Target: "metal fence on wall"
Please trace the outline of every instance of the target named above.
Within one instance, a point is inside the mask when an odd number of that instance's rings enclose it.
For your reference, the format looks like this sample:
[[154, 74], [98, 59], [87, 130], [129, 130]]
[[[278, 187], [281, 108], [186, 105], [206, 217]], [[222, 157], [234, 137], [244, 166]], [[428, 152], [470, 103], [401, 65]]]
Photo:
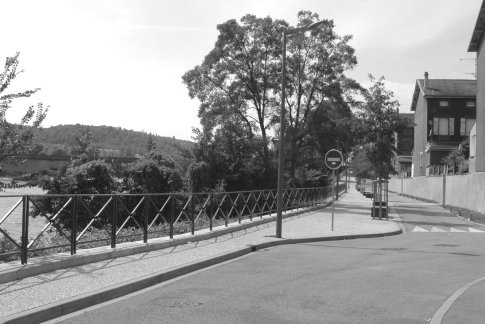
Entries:
[[[77, 195], [48, 195], [0, 196], [0, 203], [6, 199], [14, 202], [11, 206], [0, 209], [2, 217], [0, 221], [0, 261], [20, 259], [24, 265], [30, 257], [69, 251], [73, 256], [80, 249], [106, 245], [114, 248], [118, 243], [141, 240], [146, 244], [149, 238], [168, 237], [173, 238], [176, 234], [189, 232], [193, 235], [198, 229], [208, 228], [211, 232], [215, 226], [227, 226], [232, 223], [276, 213], [277, 190], [252, 191], [209, 193], [126, 194], [98, 195], [81, 194]], [[331, 186], [326, 187], [285, 189], [283, 197], [284, 211], [312, 207], [325, 202], [331, 195]], [[11, 234], [6, 225], [12, 218], [17, 218], [17, 225], [21, 227], [18, 238]]]

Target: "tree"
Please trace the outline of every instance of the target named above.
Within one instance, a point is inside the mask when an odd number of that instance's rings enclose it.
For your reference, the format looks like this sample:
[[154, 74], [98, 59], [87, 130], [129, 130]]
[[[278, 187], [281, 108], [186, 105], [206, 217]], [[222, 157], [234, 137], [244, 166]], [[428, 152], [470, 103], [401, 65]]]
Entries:
[[176, 169], [173, 160], [156, 151], [150, 151], [147, 155], [137, 162], [128, 165], [123, 178], [123, 191], [131, 193], [162, 193], [178, 191], [182, 188], [182, 178]]
[[156, 149], [156, 144], [154, 140], [153, 135], [150, 133], [148, 136], [146, 148], [147, 152], [155, 151]]
[[[312, 30], [311, 36], [298, 33], [288, 36], [287, 57], [286, 107], [288, 111], [287, 118], [286, 138], [287, 148], [286, 154], [289, 158], [290, 165], [289, 174], [290, 179], [294, 179], [297, 168], [306, 163], [306, 155], [301, 152], [305, 148], [313, 150], [312, 144], [317, 144], [318, 138], [325, 139], [332, 144], [331, 147], [336, 148], [337, 141], [342, 141], [338, 137], [336, 132], [340, 129], [335, 127], [341, 118], [351, 118], [351, 112], [344, 98], [361, 87], [354, 81], [346, 77], [344, 72], [353, 68], [357, 63], [354, 49], [348, 44], [352, 37], [348, 35], [338, 36], [334, 31], [334, 25], [332, 20], [323, 20], [323, 24], [319, 26], [316, 30]], [[306, 11], [299, 11], [298, 16], [298, 27], [308, 26], [320, 20], [319, 15]], [[328, 131], [329, 127], [317, 130], [317, 126], [323, 126], [323, 122], [333, 130], [327, 133], [325, 137], [317, 137], [316, 141], [311, 138], [312, 133]], [[342, 131], [340, 135], [346, 135]], [[320, 153], [325, 154], [326, 150]]]
[[76, 138], [76, 144], [73, 148], [71, 152], [76, 157], [73, 161], [74, 165], [79, 165], [87, 162], [99, 159], [100, 155], [100, 151], [99, 147], [92, 147], [93, 133], [90, 131], [86, 131]]
[[363, 93], [365, 101], [359, 108], [356, 114], [355, 122], [353, 126], [354, 136], [358, 140], [358, 144], [362, 145], [366, 155], [372, 166], [372, 169], [376, 177], [380, 179], [387, 179], [391, 173], [395, 173], [393, 161], [395, 154], [396, 133], [400, 128], [404, 126], [404, 121], [399, 117], [398, 112], [399, 103], [394, 98], [393, 92], [386, 89], [384, 76], [377, 80], [371, 75], [368, 76], [372, 84], [370, 88]]
[[246, 15], [238, 22], [233, 19], [217, 26], [219, 34], [215, 47], [205, 58], [202, 64], [187, 72], [183, 77], [183, 81], [187, 85], [190, 97], [200, 99], [199, 115], [204, 133], [213, 133], [220, 127], [229, 121], [238, 126], [243, 133], [245, 138], [256, 144], [253, 148], [257, 159], [261, 162], [264, 168], [262, 177], [268, 180], [272, 177], [273, 164], [270, 149], [270, 136], [268, 132], [277, 121], [279, 74], [281, 67], [281, 28], [288, 24], [279, 20], [274, 20], [269, 17], [263, 18], [258, 18], [252, 15]]
[[379, 188], [379, 192], [382, 192], [382, 179], [388, 179], [390, 174], [395, 173], [393, 159], [395, 156], [395, 147], [396, 135], [400, 128], [404, 127], [405, 121], [399, 117], [398, 112], [399, 103], [394, 99], [393, 92], [386, 89], [384, 76], [377, 80], [371, 75], [368, 76], [372, 84], [368, 90], [363, 92], [365, 101], [356, 113], [356, 118], [353, 127], [354, 135], [364, 152], [366, 158], [370, 164], [370, 169], [367, 171], [371, 173], [378, 179]]
[[12, 104], [15, 99], [24, 98], [28, 98], [41, 89], [38, 88], [16, 93], [6, 93], [13, 80], [24, 70], [18, 70], [20, 53], [16, 53], [13, 57], [7, 57], [4, 66], [4, 70], [0, 75], [0, 164], [6, 160], [11, 159], [15, 156], [20, 154], [27, 153], [33, 144], [33, 138], [46, 116], [48, 108], [44, 108], [42, 103], [38, 103], [37, 107], [30, 106], [24, 115], [18, 123], [11, 123], [6, 119], [7, 111], [12, 108]]

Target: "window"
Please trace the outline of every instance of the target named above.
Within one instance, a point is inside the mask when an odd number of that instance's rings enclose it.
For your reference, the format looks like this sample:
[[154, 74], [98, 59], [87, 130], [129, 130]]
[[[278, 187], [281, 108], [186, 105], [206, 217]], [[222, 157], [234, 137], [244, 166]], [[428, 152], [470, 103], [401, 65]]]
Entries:
[[475, 102], [473, 101], [467, 101], [466, 103], [466, 107], [475, 107]]
[[433, 117], [433, 135], [454, 135], [454, 118], [439, 118], [435, 117], [434, 119]]
[[470, 131], [475, 123], [475, 119], [463, 118], [461, 118], [460, 121], [460, 135], [465, 136], [469, 135]]
[[440, 107], [448, 107], [448, 101], [444, 100], [441, 100], [439, 103]]

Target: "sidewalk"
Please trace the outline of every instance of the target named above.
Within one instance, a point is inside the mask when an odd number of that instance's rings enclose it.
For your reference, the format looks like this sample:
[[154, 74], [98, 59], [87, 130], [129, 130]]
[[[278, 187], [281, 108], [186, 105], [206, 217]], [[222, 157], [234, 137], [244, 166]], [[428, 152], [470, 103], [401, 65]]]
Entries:
[[[316, 241], [382, 236], [400, 234], [401, 230], [398, 224], [385, 220], [373, 220], [370, 216], [371, 201], [356, 190], [352, 182], [349, 191], [342, 195], [335, 205], [334, 231], [331, 231], [331, 206], [288, 217], [283, 220], [283, 239], [275, 238], [275, 221], [264, 223], [208, 239], [195, 242], [185, 235], [186, 244], [171, 246], [167, 248], [92, 263], [80, 266], [54, 271], [0, 284], [0, 322], [36, 323], [64, 315], [71, 312], [100, 303], [197, 270], [250, 253], [259, 249], [277, 245]], [[390, 212], [390, 219], [397, 217]]]

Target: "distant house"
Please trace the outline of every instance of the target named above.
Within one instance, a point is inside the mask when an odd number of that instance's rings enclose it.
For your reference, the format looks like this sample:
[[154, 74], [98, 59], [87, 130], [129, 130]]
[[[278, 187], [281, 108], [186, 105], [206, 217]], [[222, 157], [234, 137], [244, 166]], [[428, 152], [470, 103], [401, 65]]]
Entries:
[[415, 113], [414, 136], [414, 146], [412, 158], [412, 176], [423, 176], [431, 174], [443, 164], [442, 159], [459, 146], [469, 135], [471, 129], [475, 123], [476, 113], [476, 80], [429, 79], [427, 71], [424, 78], [416, 80], [411, 109]]
[[412, 155], [414, 143], [414, 113], [400, 113], [399, 116], [407, 121], [407, 126], [400, 130], [397, 134], [397, 140], [396, 149], [397, 157], [396, 170], [400, 176], [409, 177], [411, 176], [412, 162]]
[[485, 172], [485, 44], [484, 39], [485, 17], [485, 1], [483, 1], [480, 8], [479, 13], [469, 46], [468, 52], [477, 52], [477, 78], [476, 82], [477, 92], [476, 104], [477, 102], [476, 125], [476, 136], [475, 145], [470, 141], [470, 151], [474, 153], [474, 160], [470, 167], [470, 171]]

